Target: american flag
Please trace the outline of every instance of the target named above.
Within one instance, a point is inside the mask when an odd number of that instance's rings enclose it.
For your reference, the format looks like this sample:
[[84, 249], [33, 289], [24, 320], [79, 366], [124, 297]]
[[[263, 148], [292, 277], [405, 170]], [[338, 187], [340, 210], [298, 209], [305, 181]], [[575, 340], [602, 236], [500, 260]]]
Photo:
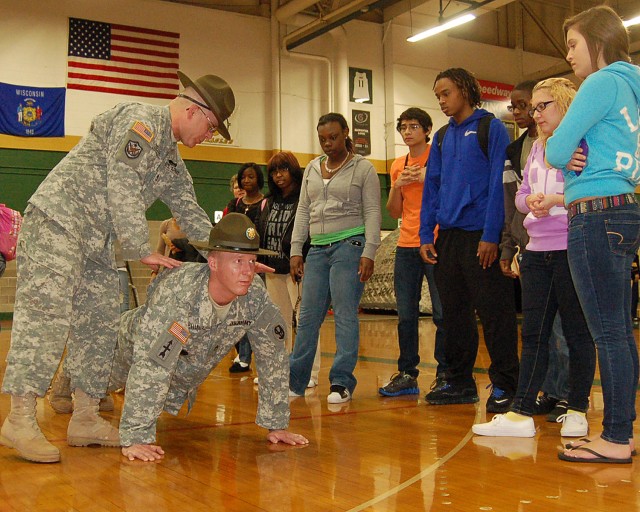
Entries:
[[179, 34], [170, 32], [73, 18], [69, 18], [68, 72], [67, 88], [157, 98], [174, 98], [180, 90], [177, 74], [179, 59]]
[[174, 321], [169, 329], [169, 333], [171, 333], [175, 337], [184, 345], [187, 341], [191, 334], [183, 327], [179, 323]]

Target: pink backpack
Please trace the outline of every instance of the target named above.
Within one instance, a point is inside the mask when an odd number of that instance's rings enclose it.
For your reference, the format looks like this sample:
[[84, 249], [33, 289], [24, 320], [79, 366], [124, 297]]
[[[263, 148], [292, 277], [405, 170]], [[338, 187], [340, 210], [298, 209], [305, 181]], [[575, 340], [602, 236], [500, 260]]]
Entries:
[[16, 258], [16, 250], [18, 234], [20, 230], [22, 222], [22, 217], [19, 212], [8, 207], [3, 204], [0, 204], [0, 251], [7, 261], [10, 261]]

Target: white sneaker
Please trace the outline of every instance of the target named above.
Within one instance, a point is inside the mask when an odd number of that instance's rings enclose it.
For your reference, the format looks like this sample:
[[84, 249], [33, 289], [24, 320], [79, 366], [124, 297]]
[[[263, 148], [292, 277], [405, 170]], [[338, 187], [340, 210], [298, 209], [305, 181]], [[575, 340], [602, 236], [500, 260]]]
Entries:
[[313, 379], [310, 379], [309, 383], [307, 384], [307, 388], [315, 388], [317, 386], [317, 382]]
[[302, 394], [298, 394], [293, 391], [294, 390], [289, 389], [289, 397], [292, 398], [300, 397], [305, 396]]
[[536, 432], [534, 421], [531, 417], [521, 421], [514, 421], [507, 418], [505, 414], [499, 414], [494, 416], [490, 422], [472, 425], [472, 430], [474, 434], [486, 436], [507, 437], [534, 437]]
[[573, 411], [568, 411], [567, 413], [558, 417], [556, 421], [563, 424], [560, 432], [562, 437], [585, 437], [588, 433], [588, 424], [586, 417]]
[[351, 393], [344, 386], [338, 385], [331, 385], [330, 389], [331, 391], [327, 398], [327, 402], [331, 404], [337, 404], [347, 402], [351, 400]]
[[253, 380], [253, 384], [256, 385], [260, 384], [259, 383], [259, 381], [258, 377], [255, 377]]

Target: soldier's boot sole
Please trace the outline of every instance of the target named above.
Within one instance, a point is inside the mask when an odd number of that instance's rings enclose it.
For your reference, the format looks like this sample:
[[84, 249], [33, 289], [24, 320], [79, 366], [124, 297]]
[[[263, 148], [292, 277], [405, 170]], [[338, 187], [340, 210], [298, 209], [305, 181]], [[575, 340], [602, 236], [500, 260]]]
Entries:
[[15, 449], [20, 457], [26, 460], [39, 463], [54, 463], [60, 461], [60, 453], [57, 447], [48, 442], [40, 432], [35, 432], [31, 429], [15, 429], [13, 425], [7, 417], [0, 433], [0, 443], [9, 448]]

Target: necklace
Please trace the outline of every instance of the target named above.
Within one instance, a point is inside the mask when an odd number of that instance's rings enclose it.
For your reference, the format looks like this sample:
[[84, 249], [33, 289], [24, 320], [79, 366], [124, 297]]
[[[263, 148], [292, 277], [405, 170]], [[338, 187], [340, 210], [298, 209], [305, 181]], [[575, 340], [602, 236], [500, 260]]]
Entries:
[[325, 167], [326, 171], [330, 174], [332, 174], [341, 169], [347, 161], [351, 155], [348, 151], [346, 158], [336, 167], [332, 169], [328, 165], [328, 156], [327, 158], [324, 163], [325, 163]]

